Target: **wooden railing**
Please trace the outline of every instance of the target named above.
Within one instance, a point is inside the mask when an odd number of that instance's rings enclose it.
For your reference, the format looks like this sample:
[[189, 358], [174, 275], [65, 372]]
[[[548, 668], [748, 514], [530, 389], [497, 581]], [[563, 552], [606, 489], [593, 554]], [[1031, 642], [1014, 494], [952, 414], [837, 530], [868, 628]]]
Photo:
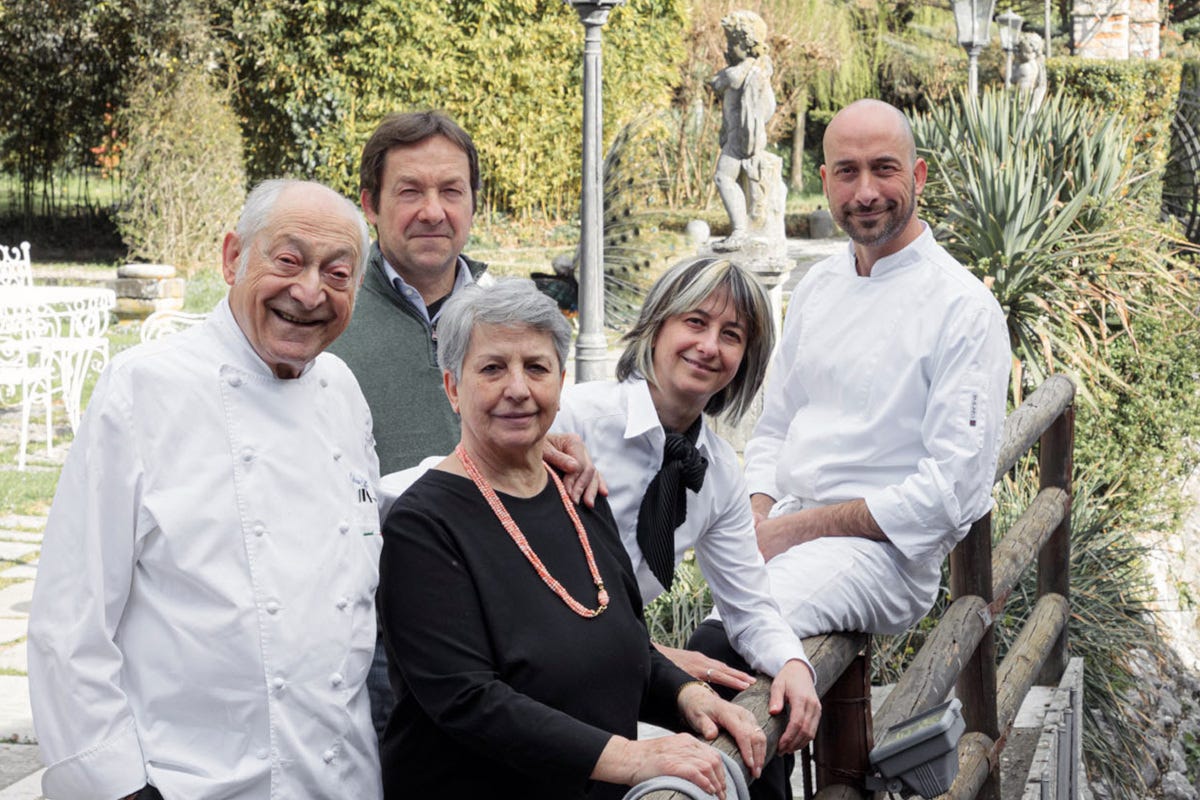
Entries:
[[[967, 729], [959, 743], [959, 773], [946, 797], [956, 800], [999, 800], [999, 756], [1021, 704], [1033, 683], [1057, 683], [1066, 666], [1069, 595], [1070, 518], [1075, 386], [1064, 376], [1052, 376], [1006, 419], [995, 480], [1011, 470], [1023, 454], [1039, 443], [1040, 491], [996, 547], [992, 546], [991, 513], [978, 521], [950, 554], [951, 595], [954, 599], [872, 720], [870, 697], [868, 636], [860, 633], [836, 633], [805, 639], [805, 648], [818, 674], [817, 689], [823, 700], [822, 720], [815, 744], [817, 800], [862, 797], [871, 741], [892, 725], [943, 702], [953, 687], [962, 703]], [[1035, 555], [1038, 572], [1037, 602], [1002, 662], [997, 667], [993, 622]], [[774, 756], [784, 719], [767, 714], [770, 682], [763, 676], [734, 700], [752, 711], [768, 736], [768, 756]], [[737, 746], [723, 734], [714, 745], [737, 759]], [[684, 795], [663, 790], [649, 795], [647, 800], [681, 800]]]

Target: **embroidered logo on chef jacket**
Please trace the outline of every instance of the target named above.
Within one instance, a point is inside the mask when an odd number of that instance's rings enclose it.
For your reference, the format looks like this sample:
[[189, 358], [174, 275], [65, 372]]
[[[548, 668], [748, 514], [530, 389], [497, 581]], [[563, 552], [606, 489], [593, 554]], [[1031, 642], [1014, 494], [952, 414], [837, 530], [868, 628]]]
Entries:
[[349, 478], [355, 489], [355, 502], [353, 512], [355, 530], [365, 536], [373, 536], [379, 533], [379, 525], [378, 506], [366, 475], [358, 471], [350, 472]]

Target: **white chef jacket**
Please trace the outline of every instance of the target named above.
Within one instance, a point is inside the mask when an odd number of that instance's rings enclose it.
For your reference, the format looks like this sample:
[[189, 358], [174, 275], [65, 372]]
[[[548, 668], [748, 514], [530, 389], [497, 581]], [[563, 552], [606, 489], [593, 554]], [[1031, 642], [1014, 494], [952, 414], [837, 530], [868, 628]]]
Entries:
[[47, 525], [30, 616], [28, 650], [31, 701], [45, 772], [42, 789], [50, 799], [116, 798], [152, 783], [168, 798], [379, 798], [381, 794], [377, 750], [364, 683], [375, 641], [374, 601], [381, 544], [374, 490], [378, 477], [369, 412], [352, 374], [336, 356], [320, 355], [298, 379], [278, 380], [248, 343], [223, 300], [203, 326], [119, 354], [100, 378], [63, 470]]
[[[748, 495], [735, 453], [730, 445], [702, 423], [696, 446], [709, 463], [700, 492], [687, 491], [687, 520], [675, 530], [675, 566], [679, 564], [688, 549], [694, 548], [699, 566], [712, 591], [714, 602], [721, 612], [731, 644], [757, 670], [774, 676], [790, 658], [808, 662], [802, 645], [790, 629], [770, 595], [764, 563], [757, 546]], [[630, 557], [643, 601], [648, 603], [665, 590], [652, 573], [637, 542], [637, 517], [646, 488], [661, 467], [666, 434], [661, 424], [646, 382], [638, 378], [622, 382], [589, 382], [565, 387], [561, 399], [561, 408], [551, 429], [580, 435], [608, 485], [608, 499], [624, 545]]]
[[773, 592], [796, 630], [808, 631], [791, 613], [810, 613], [798, 605], [839, 561], [863, 579], [859, 589], [845, 589], [845, 602], [873, 607], [866, 615], [843, 622], [874, 632], [899, 632], [924, 615], [935, 599], [943, 558], [989, 508], [1003, 422], [1011, 357], [1004, 314], [989, 290], [936, 243], [927, 225], [921, 235], [904, 250], [876, 262], [869, 278], [857, 275], [852, 247], [813, 266], [793, 292], [765, 394], [763, 413], [745, 450], [748, 489], [800, 507], [819, 506], [862, 498], [890, 542], [878, 543], [846, 537], [827, 537], [795, 547], [768, 563]]

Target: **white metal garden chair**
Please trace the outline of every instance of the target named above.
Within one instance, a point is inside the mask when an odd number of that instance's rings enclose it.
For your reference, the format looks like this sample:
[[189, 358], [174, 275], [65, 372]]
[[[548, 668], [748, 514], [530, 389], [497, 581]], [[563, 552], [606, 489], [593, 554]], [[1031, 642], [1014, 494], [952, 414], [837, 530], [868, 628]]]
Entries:
[[41, 403], [45, 410], [46, 438], [47, 456], [52, 450], [52, 434], [53, 369], [43, 349], [30, 341], [33, 330], [22, 311], [0, 305], [0, 400], [6, 403], [19, 403], [21, 416], [17, 461], [19, 470], [25, 470], [32, 410], [34, 403]]
[[193, 326], [202, 322], [207, 318], [207, 314], [191, 313], [173, 310], [160, 310], [152, 313], [143, 321], [140, 333], [140, 338], [142, 342], [158, 339]]
[[29, 242], [25, 241], [15, 246], [8, 246], [0, 244], [0, 288], [11, 286], [32, 286], [32, 273]]

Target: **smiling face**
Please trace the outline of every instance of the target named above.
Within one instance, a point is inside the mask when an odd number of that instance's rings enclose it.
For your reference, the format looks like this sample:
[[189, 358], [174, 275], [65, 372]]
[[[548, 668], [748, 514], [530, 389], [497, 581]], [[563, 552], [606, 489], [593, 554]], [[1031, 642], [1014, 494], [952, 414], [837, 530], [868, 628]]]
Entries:
[[473, 217], [473, 204], [468, 154], [442, 135], [436, 135], [415, 144], [396, 147], [387, 152], [380, 182], [377, 208], [367, 191], [362, 191], [361, 200], [366, 217], [376, 228], [380, 249], [387, 261], [405, 280], [426, 294], [425, 287], [446, 284], [444, 293], [425, 298], [430, 301], [447, 294], [453, 282], [455, 262], [467, 241]]
[[362, 251], [358, 224], [348, 216], [343, 201], [330, 191], [303, 185], [282, 190], [266, 224], [254, 237], [244, 243], [236, 233], [227, 234], [223, 248], [223, 275], [230, 285], [229, 304], [235, 320], [257, 354], [279, 378], [294, 378], [345, 329], [351, 317], [357, 281], [354, 272]]
[[747, 331], [726, 289], [720, 289], [709, 296], [697, 309], [667, 318], [655, 336], [653, 353], [654, 381], [649, 388], [661, 421], [670, 430], [681, 431], [690, 425], [699, 415], [712, 396], [728, 385], [737, 373], [746, 347]]
[[859, 101], [842, 110], [827, 127], [824, 141], [825, 161], [819, 171], [833, 218], [855, 243], [861, 261], [866, 261], [868, 268], [879, 258], [899, 251], [920, 235], [921, 225], [915, 215], [916, 199], [924, 188], [927, 168], [923, 159], [914, 159], [911, 135], [895, 108], [878, 101]]
[[530, 456], [541, 459], [541, 442], [557, 414], [563, 379], [563, 373], [552, 336], [524, 325], [512, 326], [478, 324], [472, 332], [461, 370], [461, 377], [457, 382], [449, 371], [444, 373], [445, 390], [454, 410], [461, 415], [462, 441], [470, 452], [487, 456], [490, 462], [528, 460]]

